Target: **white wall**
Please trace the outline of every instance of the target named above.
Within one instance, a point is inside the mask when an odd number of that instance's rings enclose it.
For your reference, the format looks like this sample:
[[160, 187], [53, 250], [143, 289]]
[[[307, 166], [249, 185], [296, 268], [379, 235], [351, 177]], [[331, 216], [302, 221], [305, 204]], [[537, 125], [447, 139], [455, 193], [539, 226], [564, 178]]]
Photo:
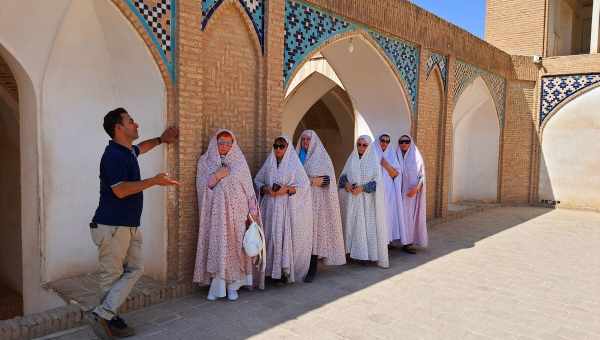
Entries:
[[561, 202], [560, 207], [600, 209], [600, 145], [597, 140], [600, 135], [600, 118], [599, 114], [600, 102], [600, 88], [595, 88], [568, 103], [552, 116], [548, 118], [542, 133], [542, 157], [540, 165], [540, 173], [539, 196], [540, 200], [556, 200]]
[[293, 90], [286, 99], [283, 109], [282, 129], [282, 133], [291, 137], [293, 136], [297, 126], [300, 122], [308, 110], [320, 99], [324, 96], [336, 86], [335, 82], [318, 72], [314, 72], [304, 78], [304, 81], [296, 85]]
[[493, 202], [497, 201], [498, 168], [499, 148], [499, 124], [494, 102], [484, 81], [479, 77], [463, 91], [455, 107], [453, 115], [453, 147], [452, 184], [450, 192], [450, 202], [469, 201], [484, 201]]
[[[292, 135], [305, 113], [318, 100], [326, 94], [338, 84], [341, 88], [345, 89], [350, 97], [355, 110], [354, 117], [347, 117], [343, 120], [352, 121], [354, 140], [358, 135], [367, 134], [372, 136], [385, 132], [392, 134], [392, 138], [397, 140], [401, 135], [410, 132], [410, 111], [407, 99], [398, 80], [395, 76], [390, 66], [369, 42], [359, 36], [352, 37], [354, 48], [353, 53], [349, 53], [348, 48], [350, 39], [346, 38], [324, 49], [320, 53], [328, 60], [315, 66], [316, 62], [306, 63], [291, 81], [287, 100], [284, 106], [283, 121], [283, 132]], [[349, 126], [340, 122], [341, 116], [335, 115], [340, 127]], [[344, 135], [348, 132], [344, 129], [340, 132]], [[308, 75], [305, 69], [313, 71]], [[304, 80], [301, 84], [299, 80]]]
[[[40, 283], [95, 270], [97, 265], [97, 254], [89, 235], [88, 223], [97, 205], [99, 188], [98, 167], [101, 154], [108, 139], [102, 129], [102, 117], [109, 110], [118, 106], [126, 107], [140, 124], [140, 134], [147, 138], [157, 136], [165, 126], [165, 88], [158, 69], [143, 40], [112, 3], [105, 0], [76, 1], [58, 0], [50, 2], [30, 0], [6, 0], [0, 15], [0, 43], [6, 54], [12, 56], [22, 71], [17, 77], [21, 98], [22, 129], [21, 133], [23, 189], [23, 246], [24, 252], [25, 312], [41, 310], [57, 304], [57, 300], [40, 288]], [[165, 197], [162, 189], [152, 189], [145, 194], [143, 224], [147, 273], [158, 278], [164, 278], [166, 274], [166, 258]], [[162, 149], [140, 159], [143, 178], [164, 170], [165, 155]], [[43, 200], [39, 203], [38, 181], [43, 189]], [[36, 215], [40, 207], [41, 225], [36, 225]], [[40, 244], [45, 263], [40, 259]], [[30, 91], [20, 91], [30, 85]], [[43, 176], [37, 178], [37, 168]]]
[[345, 39], [328, 47], [321, 51], [322, 55], [326, 58], [343, 84], [353, 103], [356, 114], [362, 117], [368, 125], [368, 128], [356, 129], [355, 136], [366, 134], [373, 136], [386, 132], [392, 134], [392, 139], [396, 140], [403, 134], [410, 133], [410, 111], [407, 98], [399, 82], [387, 61], [378, 52], [371, 44], [361, 37], [355, 36], [352, 40], [354, 47], [353, 53], [349, 53], [349, 48], [350, 39]]

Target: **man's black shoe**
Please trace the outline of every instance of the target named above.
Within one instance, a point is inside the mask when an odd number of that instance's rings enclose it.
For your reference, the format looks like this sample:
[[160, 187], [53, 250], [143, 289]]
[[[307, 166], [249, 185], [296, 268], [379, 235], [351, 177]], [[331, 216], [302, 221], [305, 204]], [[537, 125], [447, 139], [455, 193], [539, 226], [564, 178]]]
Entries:
[[113, 336], [120, 338], [129, 337], [135, 335], [135, 332], [133, 328], [128, 326], [123, 319], [118, 316], [115, 316], [114, 318], [109, 321], [108, 320], [108, 325]]
[[113, 338], [112, 333], [109, 326], [109, 321], [102, 318], [92, 311], [84, 312], [84, 319], [90, 326], [97, 337], [103, 340], [112, 340]]

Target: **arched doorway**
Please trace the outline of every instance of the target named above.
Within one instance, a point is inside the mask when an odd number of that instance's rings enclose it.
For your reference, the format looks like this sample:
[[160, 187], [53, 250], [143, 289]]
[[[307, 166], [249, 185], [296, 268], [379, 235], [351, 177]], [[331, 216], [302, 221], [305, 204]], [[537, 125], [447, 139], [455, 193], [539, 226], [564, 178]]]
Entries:
[[455, 203], [467, 201], [486, 202], [497, 202], [499, 146], [500, 127], [497, 112], [493, 99], [485, 82], [482, 78], [478, 77], [463, 91], [455, 106], [453, 117], [453, 139], [452, 184], [450, 190], [450, 202]]
[[539, 185], [539, 200], [559, 201], [561, 207], [592, 209], [596, 210], [600, 209], [600, 176], [598, 172], [600, 165], [600, 145], [597, 138], [600, 134], [600, 121], [597, 110], [600, 105], [600, 87], [596, 86], [568, 102], [547, 117], [542, 128], [541, 155]]
[[[332, 91], [345, 92], [347, 104], [332, 110], [335, 105], [328, 105], [329, 111], [336, 121], [342, 138], [343, 146], [326, 146], [331, 154], [344, 154], [341, 167], [353, 147], [354, 139], [359, 135], [365, 134], [373, 136], [386, 132], [396, 139], [401, 135], [411, 131], [410, 109], [405, 92], [396, 74], [384, 55], [379, 51], [375, 44], [361, 33], [355, 33], [330, 42], [308, 59], [290, 81], [284, 106], [283, 123], [283, 132], [288, 134], [295, 132], [306, 113], [319, 101], [331, 103], [330, 95]], [[307, 128], [314, 128], [309, 115], [302, 125]], [[336, 163], [336, 170], [340, 166]], [[347, 110], [341, 110], [345, 106]]]
[[[111, 1], [80, 1], [41, 3], [29, 0], [10, 0], [11, 11], [0, 12], [0, 54], [12, 69], [18, 85], [21, 194], [21, 223], [23, 302], [25, 314], [47, 310], [64, 304], [57, 294], [44, 288], [45, 283], [96, 271], [97, 265], [97, 251], [90, 238], [88, 224], [98, 204], [98, 168], [101, 156], [109, 138], [102, 129], [102, 117], [111, 109], [121, 106], [126, 108], [140, 125], [140, 135], [147, 138], [159, 135], [165, 127], [167, 95], [163, 76], [144, 40], [119, 9]], [[145, 194], [143, 221], [146, 273], [157, 279], [166, 278], [167, 229], [165, 225], [167, 204], [164, 190], [151, 190]], [[165, 153], [155, 151], [140, 159], [142, 177], [149, 177], [166, 169]]]
[[21, 229], [21, 172], [20, 149], [20, 132], [19, 93], [16, 79], [7, 63], [0, 54], [0, 165], [0, 187], [2, 191], [0, 198], [0, 245], [0, 320], [11, 318], [23, 313], [23, 303], [22, 299], [23, 289], [23, 274]]

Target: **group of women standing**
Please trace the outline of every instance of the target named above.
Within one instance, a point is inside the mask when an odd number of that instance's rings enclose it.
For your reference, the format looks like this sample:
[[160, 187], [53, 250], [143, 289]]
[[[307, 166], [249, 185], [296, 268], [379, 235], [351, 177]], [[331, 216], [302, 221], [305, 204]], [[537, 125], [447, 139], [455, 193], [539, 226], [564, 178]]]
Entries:
[[[369, 136], [360, 136], [347, 162], [337, 183], [333, 164], [322, 142], [314, 131], [308, 129], [302, 133], [295, 149], [287, 136], [280, 136], [274, 140], [272, 151], [252, 182], [250, 170], [233, 133], [228, 130], [218, 130], [210, 141], [208, 149], [198, 162], [197, 185], [199, 216], [199, 230], [194, 282], [210, 286], [208, 300], [226, 297], [230, 300], [238, 299], [238, 289], [244, 286], [264, 287], [265, 276], [282, 283], [311, 282], [315, 277], [319, 260], [326, 265], [344, 265], [347, 259], [363, 262], [375, 262], [382, 267], [389, 267], [388, 246], [399, 242], [407, 252], [414, 253], [412, 245], [427, 246], [427, 234], [425, 223], [425, 176], [422, 157], [409, 136], [402, 136], [396, 149], [390, 146], [390, 136], [386, 134], [379, 137], [379, 143], [372, 144]], [[254, 220], [263, 226], [266, 254], [264, 266], [256, 266], [256, 259], [246, 255], [242, 245], [245, 229]]]

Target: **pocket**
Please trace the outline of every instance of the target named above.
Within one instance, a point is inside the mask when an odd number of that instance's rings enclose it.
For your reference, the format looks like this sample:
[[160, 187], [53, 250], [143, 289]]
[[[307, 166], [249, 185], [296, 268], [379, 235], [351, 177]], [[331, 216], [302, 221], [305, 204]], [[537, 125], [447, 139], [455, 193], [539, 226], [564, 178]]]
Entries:
[[92, 240], [95, 245], [99, 247], [102, 242], [103, 238], [103, 228], [97, 227], [96, 228], [92, 228], [90, 229], [91, 235]]

